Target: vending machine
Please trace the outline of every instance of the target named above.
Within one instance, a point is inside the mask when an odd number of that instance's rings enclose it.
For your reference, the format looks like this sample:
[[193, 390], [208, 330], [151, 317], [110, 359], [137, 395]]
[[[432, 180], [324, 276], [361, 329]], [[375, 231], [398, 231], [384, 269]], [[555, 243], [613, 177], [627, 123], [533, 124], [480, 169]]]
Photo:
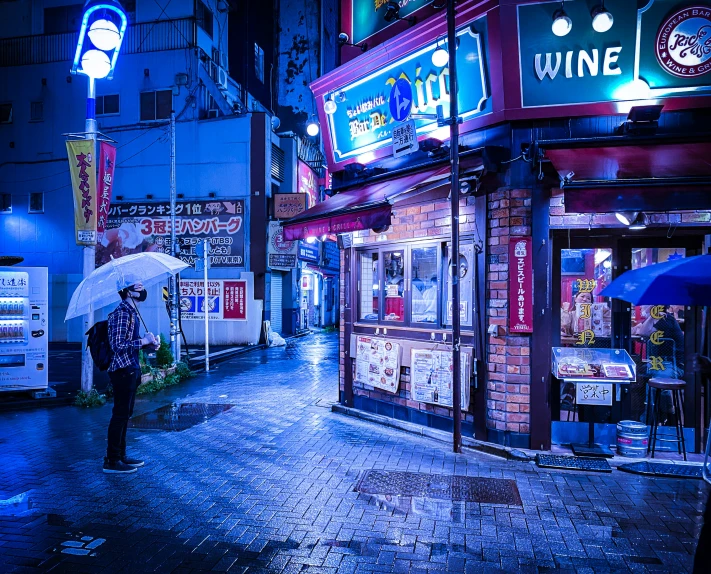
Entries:
[[0, 391], [24, 391], [47, 390], [48, 384], [48, 268], [32, 267], [0, 267]]

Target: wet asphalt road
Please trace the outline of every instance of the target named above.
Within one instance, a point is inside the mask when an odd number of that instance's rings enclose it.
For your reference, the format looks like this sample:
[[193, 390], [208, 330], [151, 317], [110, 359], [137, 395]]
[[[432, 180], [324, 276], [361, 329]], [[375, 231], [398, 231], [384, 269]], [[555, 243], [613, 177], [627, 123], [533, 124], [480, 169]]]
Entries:
[[[146, 466], [125, 477], [100, 472], [111, 405], [89, 411], [68, 407], [0, 414], [0, 500], [16, 497], [14, 506], [0, 503], [0, 572], [414, 572], [690, 572], [706, 489], [700, 480], [652, 479], [614, 471], [611, 475], [538, 470], [532, 463], [506, 462], [484, 455], [455, 455], [439, 443], [332, 413], [328, 407], [337, 399], [338, 351], [336, 334], [318, 334], [290, 342], [288, 347], [258, 351], [223, 364], [214, 371], [137, 403], [136, 416], [176, 403], [189, 415], [184, 421], [180, 408], [168, 408], [162, 420], [189, 427], [182, 431], [129, 430], [129, 453], [146, 460]], [[454, 482], [476, 501], [453, 500]], [[136, 423], [160, 427], [160, 419], [151, 413]], [[481, 477], [511, 481], [466, 481], [457, 477]], [[370, 495], [354, 491], [367, 478]], [[205, 404], [227, 405], [211, 411]]]

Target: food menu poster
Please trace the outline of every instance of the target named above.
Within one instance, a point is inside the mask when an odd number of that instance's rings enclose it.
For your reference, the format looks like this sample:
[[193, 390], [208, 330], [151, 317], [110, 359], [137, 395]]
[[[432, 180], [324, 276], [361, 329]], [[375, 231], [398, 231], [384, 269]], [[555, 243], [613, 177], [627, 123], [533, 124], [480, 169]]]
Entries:
[[[441, 351], [433, 350], [411, 349], [411, 378], [412, 400], [449, 407], [453, 407], [453, 351]], [[461, 405], [464, 410], [468, 409], [470, 396], [469, 387], [469, 355], [460, 351], [461, 363]]]
[[358, 335], [356, 349], [356, 372], [355, 381], [394, 393], [397, 393], [399, 388], [400, 358], [400, 343], [385, 339]]

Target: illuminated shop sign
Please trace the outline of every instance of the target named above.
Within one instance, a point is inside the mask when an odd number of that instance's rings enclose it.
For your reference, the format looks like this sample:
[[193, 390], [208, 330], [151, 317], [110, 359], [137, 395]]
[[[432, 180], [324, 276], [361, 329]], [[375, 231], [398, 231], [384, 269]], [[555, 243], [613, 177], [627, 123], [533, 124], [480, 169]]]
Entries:
[[[397, 22], [396, 18], [388, 22], [385, 17], [388, 10], [388, 0], [351, 0], [352, 20], [352, 37], [355, 44], [359, 43], [380, 31]], [[399, 18], [409, 18], [413, 13], [429, 4], [431, 0], [398, 0], [399, 10]]]
[[614, 16], [614, 24], [605, 33], [593, 30], [589, 3], [581, 0], [565, 1], [565, 10], [572, 23], [571, 31], [563, 36], [556, 36], [551, 29], [554, 12], [561, 7], [559, 2], [518, 5], [519, 56], [520, 60], [522, 107], [535, 107], [655, 98], [692, 92], [711, 91], [711, 6], [681, 4], [676, 0], [651, 0], [639, 10], [636, 3], [625, 0], [606, 0], [605, 7]]
[[[432, 55], [438, 43], [434, 42], [427, 46], [352, 83], [324, 95], [322, 104], [329, 99], [336, 103], [335, 112], [328, 115], [328, 125], [335, 162], [339, 162], [369, 153], [392, 144], [392, 131], [396, 123], [391, 115], [388, 100], [392, 86], [400, 78], [411, 83], [413, 95], [412, 114], [436, 114], [438, 104], [442, 106], [445, 119], [449, 114], [449, 66], [437, 67], [432, 64]], [[457, 58], [459, 85], [459, 107], [460, 117], [465, 120], [492, 111], [487, 82], [487, 67], [483, 50], [487, 36], [486, 16], [457, 32], [459, 43]], [[415, 119], [418, 135], [430, 133], [438, 129], [437, 119]], [[367, 157], [359, 160], [367, 164]]]

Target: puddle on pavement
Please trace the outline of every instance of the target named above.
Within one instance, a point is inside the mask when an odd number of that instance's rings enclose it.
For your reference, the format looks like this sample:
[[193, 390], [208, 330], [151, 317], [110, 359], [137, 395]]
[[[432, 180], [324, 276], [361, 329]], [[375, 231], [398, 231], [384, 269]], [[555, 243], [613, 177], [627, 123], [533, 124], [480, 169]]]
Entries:
[[515, 481], [509, 479], [457, 476], [396, 471], [368, 470], [354, 489], [364, 494], [409, 497], [416, 499], [427, 499], [510, 505], [523, 505]]
[[0, 516], [10, 516], [14, 517], [25, 516], [33, 512], [33, 504], [32, 499], [30, 496], [30, 490], [4, 500], [0, 499]]
[[461, 524], [465, 522], [466, 505], [464, 501], [443, 500], [424, 497], [407, 496], [386, 494], [367, 494], [368, 501], [381, 509], [389, 511], [395, 514], [423, 516], [427, 518]]
[[211, 418], [232, 408], [232, 404], [185, 403], [168, 405], [132, 418], [129, 422], [129, 428], [148, 430], [181, 431], [203, 423]]

